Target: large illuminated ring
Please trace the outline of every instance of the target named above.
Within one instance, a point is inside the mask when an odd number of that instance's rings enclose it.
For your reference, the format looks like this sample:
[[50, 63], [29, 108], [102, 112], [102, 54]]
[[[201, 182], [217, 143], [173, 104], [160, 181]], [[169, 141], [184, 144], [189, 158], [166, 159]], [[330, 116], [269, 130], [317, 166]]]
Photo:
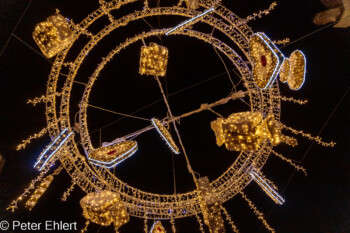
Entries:
[[[119, 193], [127, 208], [130, 215], [143, 218], [165, 219], [180, 218], [197, 214], [201, 212], [199, 200], [196, 190], [187, 193], [171, 195], [163, 195], [146, 192], [130, 186], [120, 180], [106, 168], [94, 166], [88, 163], [86, 158], [88, 153], [94, 149], [91, 143], [87, 125], [87, 110], [89, 95], [94, 82], [106, 63], [120, 51], [129, 45], [147, 37], [164, 35], [168, 29], [157, 29], [142, 33], [132, 38], [127, 39], [111, 51], [108, 56], [101, 60], [87, 84], [83, 95], [80, 108], [81, 142], [86, 154], [81, 154], [78, 148], [78, 138], [71, 138], [67, 148], [69, 153], [62, 153], [60, 159], [65, 169], [75, 182], [87, 193], [100, 189], [109, 190]], [[147, 8], [138, 10], [112, 21], [97, 34], [91, 36], [90, 40], [80, 52], [74, 61], [66, 61], [66, 56], [72, 45], [57, 55], [56, 59], [52, 67], [48, 83], [47, 94], [46, 113], [49, 133], [52, 138], [57, 137], [62, 129], [68, 128], [72, 132], [72, 126], [70, 122], [71, 117], [69, 108], [71, 91], [73, 87], [73, 82], [81, 65], [84, 61], [86, 55], [96, 46], [98, 42], [111, 32], [121, 26], [127, 26], [129, 22], [147, 17], [162, 15], [174, 15], [189, 18], [199, 14], [201, 12], [176, 6], [169, 7]], [[189, 36], [213, 45], [230, 59], [239, 72], [250, 97], [251, 111], [261, 111], [264, 115], [273, 114], [275, 119], [279, 120], [280, 110], [280, 97], [277, 81], [273, 84], [271, 88], [266, 90], [259, 90], [254, 83], [251, 70], [248, 49], [248, 41], [252, 34], [251, 30], [240, 18], [220, 4], [215, 6], [215, 14], [208, 14], [201, 18], [201, 22], [214, 27], [229, 39], [231, 46], [207, 34], [191, 30], [174, 31], [170, 36]], [[253, 163], [255, 169], [260, 170], [265, 163], [271, 151], [271, 146], [267, 141], [257, 152], [241, 152], [235, 162], [218, 178], [211, 183], [222, 202], [226, 201], [234, 196], [252, 180], [251, 173]], [[75, 30], [75, 41], [82, 36], [87, 36], [84, 32], [99, 18], [108, 16], [108, 12], [117, 10], [125, 5], [137, 2], [136, 0], [114, 0], [90, 14], [79, 25], [79, 30]], [[60, 113], [56, 113], [57, 105], [57, 82], [61, 74], [62, 64], [71, 62], [70, 71], [66, 79], [60, 101]], [[200, 6], [209, 10], [214, 2], [207, 0], [200, 0]], [[235, 52], [231, 47], [235, 46], [241, 51]]]

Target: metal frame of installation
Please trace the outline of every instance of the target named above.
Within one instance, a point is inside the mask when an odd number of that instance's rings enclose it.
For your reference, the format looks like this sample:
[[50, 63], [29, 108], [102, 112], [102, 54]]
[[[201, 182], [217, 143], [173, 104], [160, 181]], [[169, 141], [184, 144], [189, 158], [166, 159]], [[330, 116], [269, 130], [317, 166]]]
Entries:
[[[113, 224], [116, 231], [132, 217], [144, 218], [146, 232], [165, 232], [162, 221], [171, 221], [172, 232], [176, 232], [175, 219], [196, 216], [200, 230], [216, 233], [225, 232], [225, 218], [234, 232], [240, 232], [223, 205], [226, 201], [236, 196], [243, 198], [269, 231], [276, 232], [266, 221], [263, 215], [243, 191], [250, 182], [256, 182], [273, 201], [281, 206], [285, 201], [274, 184], [262, 174], [261, 170], [271, 153], [306, 174], [305, 169], [275, 151], [273, 147], [280, 143], [296, 146], [298, 142], [292, 137], [284, 135], [285, 131], [306, 137], [324, 146], [334, 146], [334, 142], [326, 143], [319, 138], [291, 128], [280, 122], [281, 101], [289, 101], [303, 105], [304, 101], [280, 96], [278, 75], [282, 83], [287, 83], [292, 90], [299, 90], [305, 81], [306, 59], [302, 51], [296, 50], [287, 59], [277, 46], [287, 41], [272, 41], [263, 32], [254, 33], [247, 23], [251, 20], [268, 14], [277, 5], [273, 2], [268, 9], [244, 18], [240, 18], [224, 6], [220, 0], [181, 0], [173, 6], [149, 7], [148, 1], [126, 0], [112, 0], [108, 2], [99, 0], [100, 7], [77, 24], [63, 16], [58, 12], [36, 26], [33, 33], [33, 38], [45, 56], [50, 58], [55, 56], [48, 82], [45, 96], [27, 101], [35, 105], [41, 102], [46, 104], [46, 114], [47, 127], [22, 142], [17, 149], [23, 149], [33, 139], [48, 134], [52, 141], [39, 156], [34, 168], [40, 171], [39, 175], [18, 198], [10, 204], [9, 209], [14, 211], [17, 207], [18, 202], [30, 196], [25, 205], [28, 209], [32, 209], [50, 184], [54, 184], [53, 177], [63, 171], [67, 172], [72, 180], [72, 185], [64, 194], [62, 200], [66, 200], [76, 185], [87, 194], [80, 202], [87, 225], [81, 231], [86, 231], [90, 222], [105, 226]], [[161, 119], [152, 118], [148, 127], [120, 138], [95, 149], [92, 144], [87, 124], [87, 112], [91, 90], [100, 73], [109, 62], [123, 50], [133, 43], [140, 43], [140, 74], [154, 77], [158, 84], [168, 111], [168, 116]], [[172, 56], [166, 47], [154, 43], [146, 44], [145, 39], [166, 36], [170, 38], [180, 35], [195, 38], [211, 45], [230, 60], [238, 72], [245, 89], [231, 93], [228, 97], [209, 104], [202, 104], [200, 108], [180, 116], [173, 116], [160, 80], [166, 73], [168, 56]], [[110, 170], [138, 152], [137, 135], [149, 130], [155, 130], [161, 135], [160, 143], [167, 143], [170, 152], [186, 158], [188, 171], [192, 175], [196, 189], [186, 193], [178, 193], [167, 195], [147, 192], [131, 186], [121, 180]], [[239, 155], [233, 164], [220, 176], [215, 180], [209, 181], [208, 177], [198, 177], [191, 166], [177, 127], [177, 120], [234, 100], [241, 100], [243, 97], [251, 107], [244, 112], [233, 113], [227, 118], [219, 117], [210, 124], [218, 146], [225, 145], [226, 149]], [[129, 38], [110, 50], [109, 54], [101, 60], [86, 84], [80, 104], [79, 121], [75, 122], [69, 107], [75, 78], [87, 55], [101, 40], [120, 27], [127, 27], [130, 22], [158, 16], [178, 16], [180, 24], [167, 28], [151, 29]], [[82, 37], [89, 39], [76, 58], [68, 60], [67, 55], [73, 45]], [[206, 25], [219, 32], [226, 38], [224, 42], [210, 34], [192, 29], [194, 24]], [[102, 17], [108, 18], [110, 23], [95, 34], [89, 32], [89, 28]], [[135, 7], [134, 12], [123, 15], [119, 14], [120, 8]], [[174, 128], [177, 140], [173, 140], [172, 135], [166, 126]], [[58, 79], [65, 79], [64, 87], [58, 88]], [[62, 67], [68, 67], [69, 71], [68, 75], [62, 75]], [[149, 228], [147, 220], [155, 220], [153, 226]]]

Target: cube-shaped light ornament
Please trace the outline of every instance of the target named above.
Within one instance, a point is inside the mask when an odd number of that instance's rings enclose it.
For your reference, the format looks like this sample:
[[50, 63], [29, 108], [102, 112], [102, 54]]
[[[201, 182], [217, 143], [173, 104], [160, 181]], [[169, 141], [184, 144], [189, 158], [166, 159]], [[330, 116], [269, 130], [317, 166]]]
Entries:
[[112, 222], [116, 229], [125, 224], [129, 221], [129, 216], [126, 208], [124, 204], [120, 198], [119, 194], [104, 190], [97, 193], [89, 193], [88, 195], [81, 199], [80, 204], [83, 210], [83, 214], [86, 219], [94, 223], [104, 226], [109, 226]]
[[224, 233], [226, 232], [224, 224], [224, 221], [221, 215], [221, 209], [220, 211], [221, 204], [214, 189], [211, 185], [208, 178], [206, 177], [202, 177], [197, 180], [198, 188], [198, 192], [200, 200], [200, 206], [203, 214], [204, 220], [204, 222], [208, 227], [211, 233]]
[[160, 76], [165, 76], [167, 67], [168, 57], [168, 49], [155, 43], [150, 43], [149, 46], [142, 46], [141, 50], [140, 63], [139, 73], [142, 74]]
[[68, 22], [68, 20], [58, 13], [54, 15], [50, 16], [47, 20], [36, 25], [33, 34], [33, 38], [39, 47], [42, 52], [47, 58], [51, 58], [64, 49], [73, 41], [73, 33]]
[[265, 34], [261, 33], [255, 33], [251, 38], [249, 42], [249, 47], [250, 55], [253, 61], [253, 74], [254, 80], [257, 86], [262, 89], [265, 89], [270, 87], [276, 78], [278, 74], [282, 64], [284, 60], [284, 56], [283, 55], [274, 44]]
[[256, 111], [257, 112], [243, 112], [231, 114], [227, 119], [219, 118], [211, 123], [211, 127], [215, 134], [218, 146], [225, 144], [226, 148], [231, 151], [254, 151], [258, 150], [263, 142], [268, 139], [273, 146], [277, 145], [282, 142], [292, 146], [297, 145], [297, 141], [294, 138], [286, 136], [281, 133], [282, 126], [271, 114], [264, 119], [260, 112]]

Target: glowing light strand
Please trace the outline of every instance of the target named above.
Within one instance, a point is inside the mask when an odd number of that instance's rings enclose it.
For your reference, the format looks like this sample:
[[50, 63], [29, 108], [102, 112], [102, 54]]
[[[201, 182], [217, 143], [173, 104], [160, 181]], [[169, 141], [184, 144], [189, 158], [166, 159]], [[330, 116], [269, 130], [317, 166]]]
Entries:
[[76, 184], [74, 180], [72, 180], [72, 184], [71, 185], [67, 190], [68, 191], [65, 191], [61, 199], [61, 201], [65, 202], [66, 200], [67, 202], [67, 198], [68, 198], [75, 187]]
[[[37, 106], [35, 105], [42, 102], [45, 103], [46, 103], [47, 99], [48, 99], [47, 96], [43, 95], [40, 97], [36, 97], [33, 99], [29, 99], [27, 102], [27, 104], [33, 104], [33, 106]], [[61, 96], [63, 94], [61, 93], [55, 93], [56, 98], [57, 96]]]
[[186, 25], [190, 23], [194, 23], [195, 21], [196, 20], [211, 12], [215, 10], [215, 8], [211, 8], [198, 15], [178, 25], [172, 29], [171, 29], [164, 34], [167, 36], [173, 32]]
[[271, 12], [269, 11], [275, 10], [273, 9], [277, 6], [277, 2], [272, 2], [274, 3], [270, 4], [269, 8], [265, 10], [261, 10], [257, 13], [253, 13], [253, 14], [246, 17], [245, 19], [241, 20], [239, 24], [237, 25], [246, 24], [251, 21], [256, 19], [257, 18], [262, 18], [263, 15], [267, 15]]
[[290, 41], [290, 39], [288, 38], [284, 38], [286, 39], [278, 40], [274, 40], [273, 43], [276, 44], [281, 45], [285, 45], [289, 43]]
[[281, 100], [282, 100], [286, 102], [292, 102], [300, 105], [304, 105], [308, 103], [308, 100], [307, 99], [303, 100], [299, 99], [295, 99], [292, 97], [287, 97], [281, 96]]
[[197, 222], [198, 222], [201, 233], [205, 233], [203, 226], [203, 223], [199, 215], [196, 214], [195, 217], [196, 215]]
[[27, 144], [31, 143], [32, 139], [36, 139], [41, 137], [47, 133], [48, 132], [47, 128], [43, 128], [39, 133], [35, 133], [34, 135], [29, 136], [29, 138], [24, 140], [22, 140], [22, 143], [18, 145], [16, 149], [19, 150], [21, 150], [25, 148]]
[[333, 147], [337, 144], [336, 143], [332, 141], [328, 143], [327, 142], [323, 142], [321, 137], [318, 136], [314, 137], [310, 135], [312, 134], [305, 133], [301, 130], [296, 130], [283, 124], [282, 123], [283, 128], [288, 130], [297, 135], [300, 135], [305, 137], [316, 142], [321, 145], [327, 147]]
[[276, 203], [281, 205], [284, 204], [285, 200], [266, 182], [263, 177], [262, 177], [257, 173], [254, 170], [250, 172], [251, 177], [252, 177], [257, 184], [262, 188], [267, 195], [271, 197], [272, 200], [276, 202]]
[[221, 205], [220, 207], [226, 218], [226, 219], [229, 223], [233, 231], [233, 232], [238, 233], [239, 233], [239, 231], [235, 224], [234, 223], [231, 217], [225, 208]]
[[263, 214], [259, 211], [252, 201], [244, 194], [245, 193], [241, 191], [238, 193], [240, 193], [243, 199], [247, 202], [249, 206], [253, 211], [255, 215], [256, 215], [259, 220], [261, 220], [264, 225], [270, 232], [275, 233], [275, 230], [271, 227], [269, 225], [265, 219]]
[[291, 159], [285, 157], [281, 154], [280, 154], [273, 150], [270, 151], [274, 154], [274, 155], [278, 157], [284, 161], [288, 162], [291, 165], [298, 171], [302, 171], [305, 175], [306, 177], [307, 175], [307, 173], [305, 168], [294, 163], [294, 161], [293, 163]]

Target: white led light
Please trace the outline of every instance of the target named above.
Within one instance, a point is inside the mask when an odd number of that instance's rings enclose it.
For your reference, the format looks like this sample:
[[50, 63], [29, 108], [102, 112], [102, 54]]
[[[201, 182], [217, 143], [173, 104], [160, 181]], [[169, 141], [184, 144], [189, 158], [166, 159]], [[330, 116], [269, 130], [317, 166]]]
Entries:
[[254, 171], [251, 171], [250, 174], [254, 180], [255, 181], [256, 181], [259, 186], [271, 197], [276, 203], [281, 205], [284, 204], [285, 200], [268, 184], [261, 176]]
[[45, 161], [43, 165], [42, 165], [39, 170], [40, 172], [43, 168], [52, 157], [63, 145], [69, 138], [70, 136], [74, 134], [74, 132], [69, 133], [66, 137], [67, 138], [64, 138], [57, 148], [53, 151]]
[[152, 119], [152, 123], [157, 130], [157, 131], [166, 142], [167, 144], [175, 154], [179, 154], [180, 152], [180, 151], [175, 149], [172, 145], [167, 139], [163, 133], [161, 131], [157, 125], [153, 117]]
[[172, 29], [165, 33], [166, 37], [167, 36], [174, 31], [185, 25], [190, 23], [199, 18], [202, 17], [210, 12], [215, 10], [215, 8], [211, 8], [196, 16], [186, 21], [185, 21]]

